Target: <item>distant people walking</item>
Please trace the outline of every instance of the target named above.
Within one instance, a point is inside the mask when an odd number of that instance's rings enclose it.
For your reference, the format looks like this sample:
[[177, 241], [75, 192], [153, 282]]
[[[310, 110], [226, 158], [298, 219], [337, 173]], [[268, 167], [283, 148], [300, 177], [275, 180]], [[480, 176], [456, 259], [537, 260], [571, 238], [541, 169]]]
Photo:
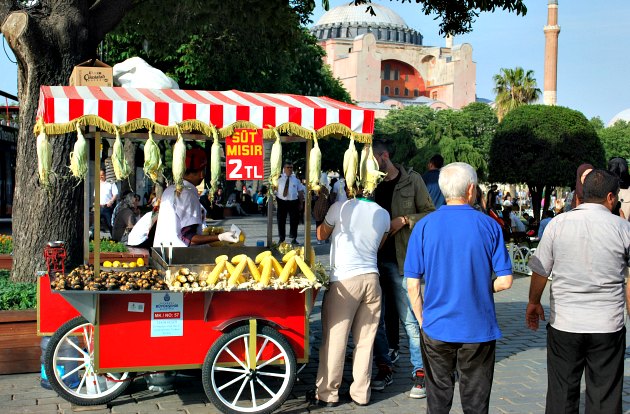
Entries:
[[538, 239], [542, 239], [546, 227], [553, 218], [555, 213], [551, 210], [545, 210], [543, 213], [542, 219], [540, 222], [538, 230]]
[[[416, 224], [409, 240], [404, 268], [409, 297], [415, 314], [422, 328], [422, 349], [424, 359], [428, 413], [437, 414], [448, 413], [451, 409], [455, 384], [454, 371], [459, 372], [459, 386], [463, 413], [488, 413], [494, 369], [496, 342], [501, 336], [495, 313], [493, 294], [512, 287], [512, 267], [499, 226], [492, 218], [471, 208], [476, 194], [477, 174], [469, 164], [453, 163], [441, 168], [439, 184], [447, 204]], [[424, 300], [420, 288], [420, 278], [425, 279]], [[492, 280], [493, 272], [498, 276]]]
[[[323, 298], [321, 315], [322, 323], [322, 338], [319, 355], [319, 363], [316, 380], [316, 395], [309, 398], [314, 405], [335, 406], [345, 399], [352, 400], [359, 405], [369, 404], [371, 394], [370, 383], [372, 351], [381, 311], [381, 289], [379, 285], [377, 262], [377, 251], [384, 241], [390, 226], [390, 217], [386, 210], [377, 205], [373, 200], [358, 197], [345, 202], [336, 202], [330, 208], [323, 223], [317, 228], [317, 236], [319, 240], [326, 240], [332, 235], [330, 262], [332, 271], [330, 285]], [[342, 383], [346, 350], [349, 332], [352, 332], [354, 343], [352, 377], [348, 398], [339, 395], [339, 388]]]
[[628, 172], [628, 167], [627, 162], [624, 158], [618, 157], [614, 157], [608, 163], [608, 171], [609, 171], [619, 178], [620, 182], [619, 201], [613, 212], [615, 214], [626, 219], [630, 219], [630, 176]]
[[440, 173], [440, 170], [444, 164], [444, 158], [439, 154], [434, 154], [428, 162], [427, 167], [428, 171], [422, 175], [422, 178], [432, 199], [435, 209], [437, 209], [445, 204], [445, 199], [439, 187], [438, 181]]
[[573, 194], [571, 206], [572, 209], [583, 203], [583, 183], [585, 178], [594, 168], [591, 164], [585, 163], [577, 167], [576, 180], [574, 194]]
[[551, 312], [547, 330], [547, 365], [548, 385], [546, 401], [546, 413], [579, 413], [580, 379], [585, 372], [586, 387], [585, 413], [613, 414], [622, 412], [622, 394], [624, 375], [624, 355], [626, 347], [626, 331], [624, 317], [624, 305], [629, 312], [628, 288], [625, 284], [626, 269], [629, 265], [630, 235], [630, 222], [610, 213], [616, 203], [619, 187], [618, 178], [605, 170], [594, 170], [585, 177], [583, 188], [583, 203], [569, 213], [562, 214], [552, 220], [545, 229], [545, 234], [529, 262], [532, 272], [529, 299], [526, 312], [526, 322], [529, 329], [538, 330], [540, 320], [546, 320], [540, 300], [549, 276], [553, 273], [552, 287], [550, 295]]
[[100, 171], [100, 208], [101, 222], [105, 222], [105, 229], [111, 233], [112, 231], [112, 217], [119, 193], [118, 189], [115, 183], [106, 180], [106, 172], [103, 167]]
[[414, 380], [409, 396], [411, 398], [424, 398], [426, 394], [424, 387], [424, 371], [422, 357], [420, 350], [420, 328], [411, 308], [407, 294], [403, 270], [408, 240], [415, 225], [424, 217], [435, 210], [429, 194], [420, 174], [412, 171], [408, 172], [400, 165], [392, 163], [393, 149], [388, 141], [377, 140], [373, 142], [373, 152], [381, 171], [387, 175], [375, 190], [375, 201], [390, 213], [391, 218], [389, 235], [378, 256], [378, 263], [381, 287], [385, 298], [385, 315], [381, 319], [375, 345], [374, 356], [379, 369], [373, 383], [373, 388], [379, 390], [392, 383], [392, 361], [398, 358], [398, 346], [399, 320], [403, 325], [409, 341], [410, 360], [413, 368], [411, 374]]

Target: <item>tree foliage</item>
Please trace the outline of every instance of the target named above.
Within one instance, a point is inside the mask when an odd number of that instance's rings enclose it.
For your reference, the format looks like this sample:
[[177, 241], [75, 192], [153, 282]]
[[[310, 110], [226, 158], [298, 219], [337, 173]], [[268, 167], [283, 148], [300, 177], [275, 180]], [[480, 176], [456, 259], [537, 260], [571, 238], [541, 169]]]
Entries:
[[515, 109], [508, 114], [499, 125], [491, 145], [489, 164], [490, 179], [492, 182], [517, 183], [525, 183], [529, 186], [534, 208], [534, 214], [539, 218], [540, 199], [544, 187], [548, 195], [555, 186], [569, 186], [574, 183], [576, 170], [579, 165], [586, 162], [598, 167], [603, 167], [605, 162], [604, 149], [595, 129], [582, 113], [565, 107], [540, 105], [526, 105]]
[[520, 106], [534, 102], [540, 97], [541, 91], [537, 86], [533, 71], [529, 70], [525, 71], [521, 66], [514, 69], [502, 68], [500, 74], [494, 75], [493, 79], [495, 83], [494, 91], [496, 94], [495, 102], [497, 111], [497, 115], [500, 120], [510, 111]]
[[435, 154], [440, 153], [444, 158], [446, 164], [456, 161], [470, 163], [477, 171], [481, 178], [487, 176], [487, 157], [491, 138], [497, 123], [493, 110], [486, 104], [474, 103], [459, 111], [453, 110], [445, 110], [437, 111], [425, 106], [413, 106], [390, 111], [386, 118], [377, 121], [375, 130], [377, 135], [391, 140], [395, 149], [393, 157], [394, 162], [413, 167], [414, 170], [421, 172], [425, 170], [427, 161]]
[[630, 159], [630, 123], [622, 120], [619, 120], [612, 126], [605, 128], [601, 128], [597, 130], [599, 136], [605, 151], [605, 157], [607, 161], [614, 157], [621, 157], [627, 160]]

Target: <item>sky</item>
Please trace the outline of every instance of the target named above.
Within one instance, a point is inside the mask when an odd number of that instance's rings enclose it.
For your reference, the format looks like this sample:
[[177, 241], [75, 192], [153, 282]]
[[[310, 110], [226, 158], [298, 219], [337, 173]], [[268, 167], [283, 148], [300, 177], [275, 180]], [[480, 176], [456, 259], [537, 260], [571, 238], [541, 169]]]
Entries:
[[[580, 111], [588, 118], [598, 116], [606, 123], [619, 112], [630, 107], [630, 79], [627, 74], [630, 66], [630, 54], [628, 50], [630, 27], [627, 22], [630, 12], [630, 0], [608, 0], [602, 3], [589, 0], [559, 0], [558, 23], [561, 29], [558, 42], [558, 104]], [[543, 90], [545, 41], [543, 29], [547, 21], [547, 0], [524, 0], [529, 12], [524, 16], [498, 11], [481, 14], [473, 25], [473, 31], [465, 35], [454, 36], [454, 44], [469, 43], [473, 48], [473, 59], [476, 63], [477, 75], [477, 97], [494, 100], [494, 84], [491, 78], [503, 68], [513, 68], [520, 66], [527, 70], [533, 70], [539, 89]], [[434, 16], [425, 16], [415, 1], [410, 2], [373, 0], [373, 2], [390, 8], [397, 12], [411, 28], [419, 31], [423, 36], [423, 45], [445, 46], [445, 39], [439, 35], [439, 21], [434, 20]], [[312, 18], [314, 25], [325, 11], [321, 7], [321, 1], [315, 1], [318, 5]], [[351, 0], [330, 0], [330, 8], [349, 4]]]
[[[588, 119], [598, 116], [606, 123], [617, 113], [630, 107], [630, 82], [627, 72], [630, 65], [630, 54], [627, 47], [630, 31], [627, 19], [630, 14], [630, 0], [608, 0], [602, 3], [589, 0], [559, 0], [559, 25], [561, 29], [559, 37], [558, 70], [558, 104], [581, 111]], [[492, 77], [503, 68], [513, 68], [520, 66], [527, 70], [533, 70], [539, 88], [543, 90], [544, 26], [547, 20], [547, 0], [524, 0], [529, 12], [525, 16], [499, 11], [481, 14], [474, 24], [472, 33], [455, 37], [454, 44], [469, 43], [473, 48], [473, 59], [477, 65], [477, 97], [494, 100]], [[415, 1], [410, 2], [373, 0], [373, 2], [392, 8], [406, 21], [407, 25], [422, 33], [424, 45], [441, 47], [446, 42], [439, 34], [439, 23], [431, 16], [425, 16]], [[11, 60], [16, 61], [5, 41], [1, 38], [3, 48], [0, 52], [0, 90], [17, 95], [17, 68], [5, 54], [5, 49]], [[317, 7], [312, 18], [314, 24], [325, 12], [321, 7], [322, 0], [316, 0]], [[330, 0], [330, 7], [349, 4], [351, 0]]]

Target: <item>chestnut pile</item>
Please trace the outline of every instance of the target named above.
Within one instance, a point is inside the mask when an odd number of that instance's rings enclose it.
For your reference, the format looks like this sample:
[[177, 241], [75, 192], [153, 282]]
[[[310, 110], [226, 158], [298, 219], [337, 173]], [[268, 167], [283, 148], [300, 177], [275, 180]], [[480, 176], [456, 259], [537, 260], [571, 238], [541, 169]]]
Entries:
[[128, 271], [102, 271], [97, 278], [94, 274], [94, 269], [92, 265], [81, 265], [66, 275], [56, 272], [51, 282], [51, 288], [57, 290], [75, 290], [108, 291], [117, 290], [124, 291], [147, 290], [168, 290], [168, 287], [164, 280], [163, 276], [159, 271], [152, 269], [141, 271], [134, 271], [131, 269]]

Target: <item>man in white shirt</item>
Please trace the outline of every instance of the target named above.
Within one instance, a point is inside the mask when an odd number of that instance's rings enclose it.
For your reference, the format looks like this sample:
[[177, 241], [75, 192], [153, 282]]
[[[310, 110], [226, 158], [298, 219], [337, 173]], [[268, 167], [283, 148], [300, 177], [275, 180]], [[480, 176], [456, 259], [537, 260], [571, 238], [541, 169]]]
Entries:
[[175, 191], [175, 184], [170, 185], [162, 194], [159, 213], [153, 246], [158, 248], [161, 244], [165, 246], [184, 247], [195, 245], [207, 244], [216, 241], [238, 242], [238, 238], [231, 232], [225, 232], [218, 235], [202, 235], [202, 228], [205, 218], [205, 210], [201, 205], [196, 187], [201, 183], [204, 177], [207, 160], [205, 153], [202, 149], [196, 148], [186, 151], [186, 170], [184, 174], [183, 189], [178, 196]]
[[106, 225], [106, 229], [111, 233], [112, 229], [112, 216], [118, 196], [118, 189], [115, 183], [110, 182], [106, 180], [106, 171], [102, 168], [100, 171], [100, 213], [102, 221], [104, 221]]
[[586, 176], [583, 185], [584, 202], [569, 212], [558, 215], [547, 226], [540, 243], [528, 264], [532, 271], [526, 317], [527, 327], [538, 330], [540, 320], [545, 320], [545, 313], [541, 301], [541, 296], [552, 272], [550, 299], [550, 317], [547, 326], [547, 364], [548, 386], [546, 401], [546, 413], [579, 413], [581, 379], [584, 374], [586, 386], [585, 413], [621, 413], [624, 378], [624, 356], [626, 348], [626, 334], [624, 310], [630, 311], [630, 291], [626, 283], [626, 270], [629, 265], [630, 239], [630, 222], [610, 213], [618, 201], [619, 179], [607, 171], [595, 169]]
[[286, 220], [288, 214], [290, 223], [289, 236], [294, 244], [298, 244], [297, 237], [297, 232], [299, 223], [300, 203], [304, 196], [304, 187], [299, 180], [293, 173], [293, 165], [291, 161], [285, 161], [282, 174], [278, 181], [278, 187], [276, 195], [278, 207], [277, 216], [279, 239], [279, 243], [284, 242], [286, 237]]
[[333, 185], [331, 192], [331, 203], [338, 201], [342, 201], [342, 202], [347, 200], [345, 181], [343, 178], [339, 178]]
[[[343, 202], [339, 201], [331, 206], [323, 222], [317, 229], [318, 240], [328, 239], [332, 235], [330, 260], [331, 270], [330, 285], [324, 296], [321, 315], [322, 325], [322, 338], [316, 384], [317, 390], [310, 403], [322, 406], [337, 406], [343, 400], [352, 400], [358, 405], [368, 405], [370, 398], [370, 382], [372, 359], [372, 351], [381, 312], [381, 291], [379, 280], [377, 261], [377, 251], [384, 241], [390, 226], [390, 214], [371, 199], [363, 198], [357, 198]], [[353, 356], [353, 381], [350, 387], [349, 396], [340, 396], [339, 392], [344, 368], [345, 352], [350, 331], [352, 332], [355, 345]]]

